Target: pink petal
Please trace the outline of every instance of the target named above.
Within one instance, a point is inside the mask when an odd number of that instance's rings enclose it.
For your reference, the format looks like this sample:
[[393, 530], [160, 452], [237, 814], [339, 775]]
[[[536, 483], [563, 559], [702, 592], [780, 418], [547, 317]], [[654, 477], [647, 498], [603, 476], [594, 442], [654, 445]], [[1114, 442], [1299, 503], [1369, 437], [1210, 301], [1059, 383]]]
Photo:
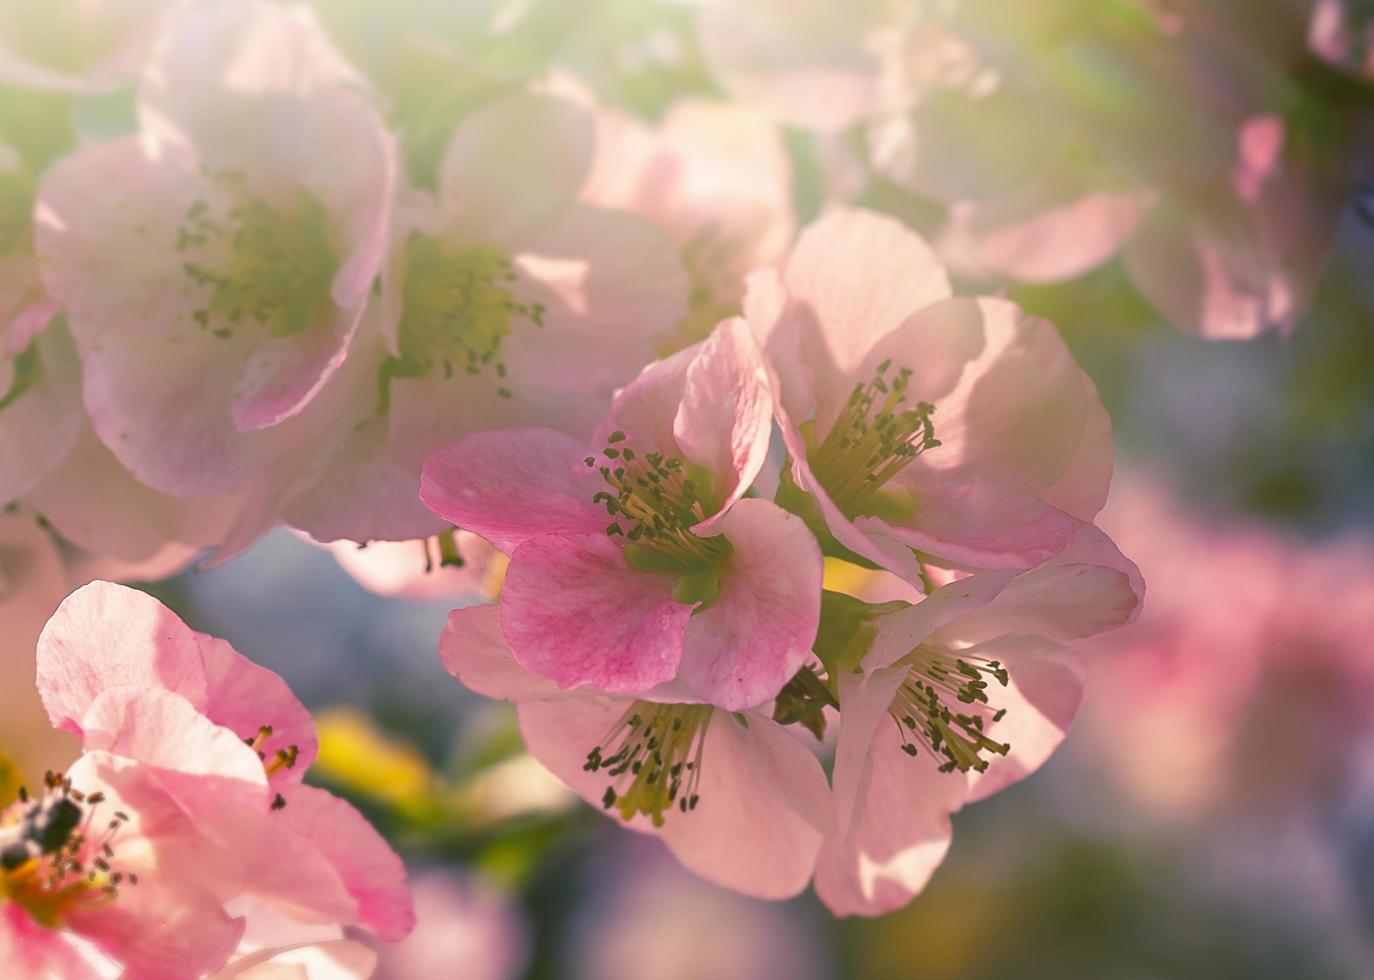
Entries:
[[1147, 202], [1143, 193], [1099, 191], [1066, 198], [1060, 195], [1067, 189], [1055, 188], [1047, 195], [1036, 188], [1009, 198], [954, 206], [950, 222], [937, 240], [941, 256], [959, 273], [973, 277], [1040, 283], [1065, 281], [1082, 275], [1111, 259], [1133, 233]]
[[517, 251], [574, 204], [590, 168], [593, 138], [593, 123], [582, 110], [566, 100], [517, 92], [494, 101], [468, 115], [450, 140], [441, 165], [439, 180], [445, 227], [457, 231], [464, 240], [498, 245]]
[[745, 321], [737, 317], [720, 324], [704, 343], [688, 369], [683, 399], [673, 423], [674, 436], [688, 458], [715, 473], [719, 516], [696, 525], [695, 532], [704, 536], [725, 523], [724, 511], [741, 498], [753, 484], [767, 457], [772, 428], [773, 402], [767, 373], [761, 354]]
[[865, 670], [872, 671], [886, 668], [908, 654], [946, 624], [960, 621], [996, 598], [1014, 577], [1009, 573], [993, 571], [974, 574], [937, 588], [920, 601], [876, 621], [877, 632], [862, 665]]
[[984, 480], [953, 478], [922, 473], [902, 476], [905, 487], [912, 495], [916, 505], [915, 516], [899, 527], [871, 517], [859, 517], [855, 526], [872, 535], [885, 535], [907, 546], [956, 565], [973, 568], [1014, 569], [1030, 568], [1055, 556], [1071, 542], [1077, 523], [1064, 513], [1032, 497]]
[[807, 227], [796, 242], [783, 278], [796, 316], [805, 318], [819, 345], [815, 355], [833, 363], [837, 371], [847, 373], [857, 367], [880, 338], [899, 327], [912, 314], [951, 293], [945, 272], [929, 245], [895, 219], [867, 211], [839, 209]]
[[532, 537], [549, 534], [587, 534], [604, 532], [608, 522], [606, 512], [592, 501], [595, 494], [606, 487], [600, 475], [586, 466], [587, 446], [551, 429], [512, 429], [476, 433], [449, 447], [435, 451], [426, 462], [421, 479], [420, 496], [425, 505], [445, 520], [483, 537], [507, 554]]
[[934, 758], [924, 752], [913, 758], [902, 752], [900, 738], [885, 712], [904, 671], [896, 669], [865, 680], [851, 674], [840, 677], [841, 725], [835, 775], [837, 812], [850, 812], [847, 821], [841, 816], [835, 833], [828, 837], [817, 864], [815, 888], [820, 899], [835, 915], [879, 915], [904, 905], [923, 888], [944, 857], [951, 839], [949, 815], [963, 805], [967, 782], [957, 774], [939, 774]]
[[[1072, 498], [1105, 499], [1111, 464], [1111, 444], [1101, 439], [1102, 427], [1108, 425], [1105, 410], [1057, 332], [1047, 321], [1026, 316], [1012, 303], [998, 299], [959, 300], [978, 309], [986, 339], [981, 355], [966, 371], [958, 389], [943, 397], [927, 398], [936, 403], [935, 429], [943, 445], [921, 458], [920, 464], [992, 480], [1009, 489], [1039, 497], [1075, 469]], [[1084, 458], [1084, 444], [1103, 458]]]
[[[64, 2], [36, 7], [25, 6], [9, 12], [0, 28], [0, 80], [14, 87], [83, 94], [108, 92], [128, 83], [137, 75], [156, 37], [159, 24], [172, 4], [170, 0], [123, 0], [119, 2]], [[41, 41], [54, 39], [56, 33], [70, 46], [67, 53], [80, 55], [81, 65], [62, 65], [49, 63]]]
[[[645, 817], [627, 824], [631, 829], [659, 834], [678, 859], [692, 871], [716, 883], [756, 897], [778, 899], [797, 894], [809, 880], [824, 829], [830, 824], [828, 792], [819, 763], [802, 742], [764, 717], [749, 714], [746, 727], [729, 715], [719, 711], [713, 714], [703, 745], [699, 803], [695, 811], [665, 813], [665, 826], [657, 832]], [[583, 771], [588, 751], [600, 742], [625, 709], [625, 702], [595, 700], [523, 703], [519, 707], [520, 728], [532, 755], [597, 807], [608, 784], [606, 774]]]
[[602, 532], [565, 537], [547, 536], [530, 538], [513, 551], [500, 602], [500, 626], [519, 663], [567, 688], [586, 683], [605, 692], [642, 692], [675, 676], [683, 653], [684, 635], [693, 608], [672, 599], [676, 579], [669, 573], [642, 572], [629, 568], [622, 550]]
[[697, 697], [726, 710], [745, 710], [771, 700], [811, 656], [818, 624], [823, 565], [819, 548], [803, 520], [764, 500], [745, 499], [723, 515], [717, 530], [727, 536], [733, 551], [720, 567], [720, 594], [715, 601], [688, 621], [679, 678]]
[[40, 637], [38, 647], [38, 687], [54, 727], [77, 734], [84, 730], [83, 716], [102, 692], [120, 686], [167, 691], [182, 696], [209, 720], [242, 738], [253, 737], [261, 725], [271, 725], [274, 733], [261, 747], [270, 753], [293, 744], [298, 747], [297, 777], [314, 759], [317, 749], [312, 719], [279, 676], [245, 659], [224, 641], [193, 632], [173, 613], [148, 594], [106, 582], [94, 582], [74, 592], [59, 606]]
[[284, 827], [306, 842], [332, 864], [356, 902], [358, 910], [354, 924], [364, 926], [389, 943], [400, 940], [414, 927], [415, 919], [403, 863], [381, 836], [351, 805], [321, 789], [303, 785], [292, 788], [286, 795], [287, 805], [275, 814]]
[[446, 668], [470, 689], [487, 697], [512, 701], [555, 699], [562, 696], [558, 686], [542, 675], [530, 672], [518, 664], [501, 632], [497, 607], [493, 605], [475, 605], [451, 611], [439, 642], [439, 654]]

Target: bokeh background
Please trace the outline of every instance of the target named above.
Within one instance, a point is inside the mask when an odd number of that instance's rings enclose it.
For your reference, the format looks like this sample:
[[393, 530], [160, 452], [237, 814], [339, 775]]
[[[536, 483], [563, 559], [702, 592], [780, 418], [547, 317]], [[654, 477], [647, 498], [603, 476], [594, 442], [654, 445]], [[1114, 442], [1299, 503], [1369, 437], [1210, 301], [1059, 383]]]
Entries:
[[[1103, 524], [1144, 570], [1151, 590], [1142, 622], [1094, 645], [1088, 702], [1064, 749], [1035, 777], [956, 816], [953, 851], [925, 893], [904, 910], [882, 919], [835, 921], [810, 897], [769, 905], [724, 892], [683, 872], [656, 842], [637, 838], [578, 802], [523, 754], [510, 709], [467, 693], [437, 662], [435, 641], [451, 603], [385, 598], [359, 586], [326, 549], [279, 531], [227, 566], [146, 585], [197, 629], [225, 637], [249, 657], [280, 672], [318, 716], [324, 749], [311, 777], [354, 800], [404, 853], [416, 878], [421, 928], [383, 961], [386, 978], [729, 980], [761, 977], [1074, 980], [1177, 978], [1357, 978], [1374, 976], [1374, 227], [1358, 185], [1345, 201], [1335, 246], [1311, 304], [1291, 328], [1242, 341], [1205, 340], [1174, 327], [1140, 294], [1119, 259], [1065, 284], [1004, 287], [1009, 296], [1055, 323], [1098, 386], [1116, 427], [1117, 483]], [[552, 0], [520, 5], [521, 31], [493, 30], [497, 3], [323, 0], [315, 4], [342, 49], [394, 100], [413, 178], [422, 182], [456, 119], [487, 95], [484, 72], [455, 70], [456, 62], [535, 79], [555, 67], [577, 73], [604, 102], [653, 121], [680, 97], [720, 93], [697, 48], [692, 6], [643, 0]], [[799, 223], [820, 213], [850, 144], [795, 128], [786, 132]], [[857, 200], [920, 225], [932, 204], [871, 173], [860, 174]], [[1355, 77], [1348, 84], [1374, 105], [1374, 89]], [[1239, 20], [1266, 14], [1235, 3]], [[92, 108], [117, 118], [118, 104]]]

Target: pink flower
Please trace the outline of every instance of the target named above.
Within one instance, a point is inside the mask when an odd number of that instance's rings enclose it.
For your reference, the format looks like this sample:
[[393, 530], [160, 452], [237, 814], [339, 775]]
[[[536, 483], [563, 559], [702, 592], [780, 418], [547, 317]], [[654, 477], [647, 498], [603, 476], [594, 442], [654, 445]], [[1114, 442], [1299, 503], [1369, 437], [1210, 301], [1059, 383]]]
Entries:
[[588, 202], [640, 214], [667, 232], [681, 252], [691, 281], [691, 309], [679, 330], [680, 346], [703, 338], [722, 319], [739, 311], [745, 276], [754, 269], [781, 261], [794, 233], [791, 167], [779, 129], [769, 117], [746, 106], [727, 102], [690, 99], [677, 102], [654, 127], [608, 108], [597, 112], [596, 154], [583, 196]]
[[828, 789], [819, 762], [803, 742], [762, 713], [732, 713], [707, 705], [611, 696], [585, 686], [567, 692], [521, 666], [503, 636], [495, 606], [473, 606], [453, 611], [440, 641], [440, 655], [452, 673], [479, 694], [516, 702], [524, 741], [534, 757], [591, 803], [615, 813], [633, 830], [658, 835], [685, 866], [709, 880], [759, 898], [782, 898], [798, 893], [809, 881], [829, 818]]
[[781, 273], [763, 272], [751, 277], [745, 312], [779, 379], [777, 416], [790, 457], [779, 501], [804, 517], [832, 554], [854, 554], [920, 584], [923, 578], [914, 551], [955, 567], [1018, 569], [1042, 563], [1067, 547], [1081, 521], [1089, 521], [1105, 501], [1111, 468], [1110, 423], [1093, 387], [1049, 324], [1026, 316], [1014, 305], [998, 298], [953, 298], [945, 272], [925, 243], [894, 220], [863, 211], [835, 211], [805, 230]]
[[487, 103], [466, 117], [451, 136], [440, 167], [437, 198], [406, 187], [398, 204], [379, 300], [371, 310], [348, 382], [353, 387], [339, 414], [346, 421], [319, 473], [284, 504], [284, 520], [320, 541], [426, 538], [445, 528], [416, 501], [420, 468], [429, 453], [471, 432], [502, 426], [545, 425], [585, 440], [617, 388], [630, 381], [670, 338], [686, 307], [686, 280], [672, 240], [641, 218], [580, 201], [592, 162], [594, 131], [590, 115], [564, 99], [516, 92]]
[[300, 463], [319, 431], [297, 419], [341, 366], [382, 263], [394, 175], [393, 149], [375, 110], [352, 87], [351, 77], [308, 12], [267, 2], [193, 4], [174, 17], [142, 82], [142, 133], [81, 149], [52, 167], [39, 186], [36, 235], [44, 283], [66, 312], [84, 364], [84, 399], [98, 436], [139, 480], [168, 493], [202, 495], [240, 490], [255, 479], [269, 484]]
[[639, 694], [672, 681], [676, 700], [702, 700], [729, 710], [748, 709], [772, 698], [807, 658], [817, 621], [822, 559], [803, 522], [764, 499], [743, 499], [764, 461], [769, 439], [772, 401], [761, 356], [742, 320], [723, 323], [708, 339], [648, 368], [617, 397], [599, 430], [598, 450], [549, 429], [514, 429], [476, 434], [432, 455], [424, 468], [421, 497], [440, 517], [486, 538], [511, 558], [500, 601], [501, 627], [520, 664], [566, 688], [586, 684], [612, 694]]
[[60, 605], [38, 641], [38, 687], [52, 724], [83, 739], [84, 755], [64, 776], [50, 779], [45, 796], [16, 804], [9, 821], [41, 828], [66, 812], [87, 831], [25, 836], [26, 854], [5, 872], [11, 895], [19, 894], [6, 910], [11, 943], [38, 962], [64, 963], [90, 944], [140, 977], [196, 977], [220, 968], [239, 945], [247, 915], [252, 930], [289, 929], [292, 922], [362, 926], [391, 941], [404, 936], [414, 922], [400, 861], [358, 813], [341, 800], [300, 781], [317, 750], [311, 717], [277, 676], [249, 662], [221, 640], [192, 632], [161, 604], [143, 593], [99, 581], [76, 592]]
[[1137, 615], [1144, 589], [1137, 572], [1098, 530], [1085, 525], [1062, 558], [1018, 576], [994, 572], [979, 573], [938, 588], [920, 602], [871, 605], [830, 593], [818, 649], [838, 706], [840, 726], [833, 773], [835, 824], [818, 861], [815, 890], [835, 914], [881, 914], [901, 906], [921, 891], [946, 852], [951, 836], [950, 815], [967, 803], [982, 799], [1035, 771], [1059, 745], [1078, 709], [1083, 691], [1083, 672], [1077, 656], [1066, 644], [1116, 628]]
[[415, 931], [405, 940], [381, 951], [377, 980], [450, 980], [457, 975], [467, 980], [513, 980], [523, 974], [529, 957], [527, 929], [512, 897], [478, 877], [431, 869], [414, 876], [412, 887], [416, 903], [417, 923]]
[[98, 93], [114, 89], [133, 80], [151, 49], [162, 21], [174, 5], [172, 0], [58, 0], [52, 3], [37, 4], [17, 3], [7, 6], [0, 20], [0, 80], [13, 86], [63, 92]]
[[1087, 744], [1099, 751], [1132, 799], [1168, 816], [1187, 817], [1221, 810], [1254, 818], [1289, 814], [1336, 790], [1350, 775], [1374, 720], [1374, 554], [1368, 534], [1352, 532], [1321, 542], [1306, 541], [1255, 522], [1217, 519], [1190, 509], [1168, 485], [1137, 475], [1123, 485], [1104, 514], [1105, 521], [1138, 558], [1151, 583], [1150, 602], [1137, 624], [1091, 644], [1093, 677], [1085, 723]]

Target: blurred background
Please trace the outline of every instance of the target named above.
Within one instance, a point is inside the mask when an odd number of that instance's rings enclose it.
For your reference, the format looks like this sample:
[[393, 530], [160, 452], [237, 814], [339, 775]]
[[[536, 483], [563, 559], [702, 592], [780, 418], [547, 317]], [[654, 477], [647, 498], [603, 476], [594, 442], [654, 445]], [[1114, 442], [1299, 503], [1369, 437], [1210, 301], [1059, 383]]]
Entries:
[[[1313, 267], [1289, 306], [1234, 339], [1175, 313], [1121, 253], [1067, 276], [999, 275], [969, 267], [960, 291], [1001, 291], [1055, 323], [1098, 388], [1115, 424], [1118, 477], [1102, 524], [1145, 572], [1150, 594], [1140, 623], [1092, 644], [1089, 699], [1066, 745], [1037, 776], [955, 816], [954, 848], [924, 895], [885, 919], [834, 921], [811, 896], [771, 905], [724, 892], [682, 871], [657, 842], [636, 837], [581, 804], [523, 754], [510, 709], [469, 694], [435, 658], [436, 640], [452, 600], [392, 597], [361, 586], [328, 550], [281, 530], [227, 566], [146, 585], [197, 629], [218, 635], [281, 675], [317, 714], [324, 749], [311, 777], [354, 800], [406, 856], [417, 882], [420, 929], [382, 961], [385, 978], [636, 980], [1093, 978], [1357, 978], [1374, 976], [1374, 211], [1366, 199], [1363, 134], [1374, 91], [1363, 57], [1361, 3], [1338, 4], [1347, 48], [1320, 48], [1312, 19], [1330, 3], [1099, 1], [1025, 5], [1079, 11], [1074, 45], [1037, 52], [1048, 28], [1019, 14], [977, 24], [981, 41], [1026, 45], [1025, 71], [1054, 74], [1068, 114], [1112, 119], [1093, 152], [1123, 159], [1113, 180], [1166, 195], [1176, 189], [1149, 160], [1151, 146], [1181, 139], [1156, 110], [1194, 111], [1238, 50], [1290, 135], [1321, 131], [1304, 145], [1314, 171], [1342, 170], [1308, 206], [1328, 213], [1320, 243], [1290, 262]], [[682, 98], [722, 96], [731, 80], [700, 29], [708, 4], [555, 0], [522, 3], [320, 0], [315, 6], [338, 45], [389, 99], [412, 179], [423, 187], [455, 121], [496, 87], [570, 74], [601, 103], [652, 124]], [[934, 236], [951, 215], [943, 196], [876, 153], [877, 131], [850, 120], [814, 125], [779, 112], [797, 225], [841, 197], [890, 213]], [[1132, 17], [1204, 14], [1216, 47], [1191, 51], [1185, 74], [1142, 51], [1103, 10], [1130, 7]], [[844, 22], [959, 4], [868, 5], [800, 3]], [[979, 144], [987, 156], [1018, 158], [1025, 136], [1008, 127]], [[849, 65], [843, 30], [807, 42], [814, 57]], [[766, 26], [769, 4], [740, 4], [740, 34]], [[1191, 186], [1172, 200], [1187, 213], [1204, 209]], [[102, 119], [122, 113], [118, 98], [87, 107]], [[1281, 229], [1304, 222], [1304, 214], [1282, 213]], [[791, 55], [773, 47], [780, 74]]]

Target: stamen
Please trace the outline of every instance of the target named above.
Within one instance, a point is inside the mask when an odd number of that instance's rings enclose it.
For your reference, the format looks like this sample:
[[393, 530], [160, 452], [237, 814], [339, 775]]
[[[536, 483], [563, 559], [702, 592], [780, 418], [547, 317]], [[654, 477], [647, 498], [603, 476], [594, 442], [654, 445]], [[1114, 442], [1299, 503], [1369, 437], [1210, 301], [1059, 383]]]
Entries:
[[264, 771], [269, 778], [282, 770], [293, 768], [297, 761], [300, 749], [294, 744], [275, 750], [269, 759], [264, 746], [274, 733], [274, 728], [268, 724], [259, 727], [255, 735], [244, 739], [245, 744], [255, 751], [264, 764]]
[[206, 200], [196, 200], [188, 210], [184, 224], [178, 229], [176, 249], [190, 256], [182, 268], [195, 284], [210, 288], [206, 304], [193, 313], [198, 325], [220, 337], [228, 337], [245, 319], [266, 328], [269, 337], [287, 337], [307, 329], [320, 307], [328, 302], [333, 275], [338, 263], [329, 241], [329, 217], [323, 206], [311, 196], [301, 193], [292, 208], [282, 208], [252, 196], [240, 171], [205, 171], [208, 180], [222, 188], [232, 203], [219, 214]]
[[628, 542], [627, 557], [631, 565], [642, 570], [669, 570], [681, 573], [702, 572], [713, 569], [733, 551], [724, 535], [701, 538], [690, 529], [715, 511], [710, 472], [656, 452], [640, 454], [625, 443], [625, 433], [616, 430], [608, 438], [600, 459], [592, 455], [583, 460], [589, 468], [597, 468], [610, 489], [596, 493], [592, 501], [603, 505], [613, 520], [606, 529], [609, 536], [623, 535]]
[[[546, 310], [542, 303], [517, 303], [508, 285], [517, 279], [511, 261], [493, 247], [481, 245], [452, 251], [436, 238], [416, 234], [406, 244], [402, 318], [400, 324], [401, 363], [389, 369], [395, 376], [418, 376], [437, 366], [450, 378], [456, 370], [475, 375], [488, 370], [498, 381], [506, 377], [506, 367], [499, 357], [504, 338], [510, 334], [516, 316], [542, 327]], [[497, 392], [503, 397], [511, 397], [503, 382]]]
[[[984, 729], [1005, 716], [1005, 709], [992, 710], [987, 694], [989, 677], [1005, 688], [1009, 681], [1008, 673], [1000, 662], [965, 654], [956, 657], [924, 646], [918, 648], [900, 662], [908, 668], [908, 674], [888, 710], [896, 723], [904, 751], [915, 758], [922, 748], [943, 761], [939, 768], [942, 773], [952, 772], [985, 771], [990, 763], [982, 754], [989, 752], [1005, 756], [1011, 745], [990, 739]], [[955, 701], [963, 710], [956, 710], [951, 706]]]
[[882, 362], [868, 384], [857, 384], [824, 440], [807, 455], [814, 475], [843, 514], [851, 519], [865, 514], [882, 515], [899, 502], [879, 496], [884, 486], [924, 451], [940, 446], [931, 421], [934, 406], [922, 400], [907, 408], [901, 407], [907, 402], [911, 370], [904, 367], [892, 373], [890, 360]]
[[705, 737], [715, 709], [704, 705], [668, 705], [635, 700], [596, 747], [589, 752], [584, 770], [592, 773], [603, 769], [613, 778], [603, 797], [604, 808], [616, 807], [627, 823], [638, 813], [650, 817], [656, 827], [663, 827], [665, 814], [676, 806], [684, 814], [696, 809]]
[[439, 557], [438, 567], [462, 568], [466, 564], [456, 540], [457, 528], [451, 528], [433, 537], [421, 541], [425, 564], [424, 569], [426, 575], [432, 573], [436, 565], [431, 552], [431, 542]]
[[90, 908], [115, 900], [123, 883], [137, 885], [137, 876], [116, 870], [114, 840], [129, 817], [117, 810], [102, 834], [91, 833], [104, 798], [103, 793], [82, 794], [65, 776], [50, 772], [44, 778], [45, 793], [33, 799], [22, 789], [17, 802], [0, 815], [0, 874], [6, 898], [24, 908], [36, 922], [55, 929], [75, 906]]

